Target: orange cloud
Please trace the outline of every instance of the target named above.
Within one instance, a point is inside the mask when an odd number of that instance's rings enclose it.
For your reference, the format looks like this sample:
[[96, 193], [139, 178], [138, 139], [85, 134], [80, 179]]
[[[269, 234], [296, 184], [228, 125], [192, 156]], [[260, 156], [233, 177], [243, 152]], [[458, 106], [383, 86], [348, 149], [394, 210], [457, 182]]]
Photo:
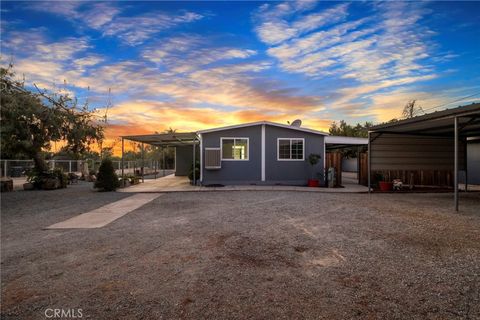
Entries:
[[184, 108], [176, 104], [159, 102], [139, 101], [130, 101], [111, 108], [108, 112], [108, 117], [110, 121], [106, 128], [106, 138], [104, 146], [113, 146], [116, 155], [121, 154], [121, 148], [120, 137], [126, 135], [149, 134], [157, 132], [162, 132], [170, 128], [175, 129], [180, 132], [188, 132], [215, 127], [232, 125], [242, 123], [266, 120], [285, 124], [298, 118], [309, 119], [303, 123], [308, 128], [326, 131], [333, 120], [315, 119], [305, 114], [278, 112], [264, 112], [252, 109], [246, 110], [221, 111], [211, 108]]

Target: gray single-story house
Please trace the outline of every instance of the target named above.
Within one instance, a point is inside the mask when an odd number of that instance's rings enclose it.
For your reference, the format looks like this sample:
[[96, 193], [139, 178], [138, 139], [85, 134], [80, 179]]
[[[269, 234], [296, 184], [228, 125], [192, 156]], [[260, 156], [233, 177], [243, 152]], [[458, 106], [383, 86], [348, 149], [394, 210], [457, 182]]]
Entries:
[[[256, 122], [204, 130], [197, 132], [200, 143], [200, 182], [204, 185], [213, 185], [217, 184], [226, 185], [256, 184], [260, 185], [265, 184], [305, 185], [310, 178], [318, 179], [320, 174], [324, 173], [325, 147], [325, 137], [328, 133], [302, 127], [265, 121]], [[317, 165], [312, 168], [308, 161], [309, 154], [319, 154], [321, 158]]]

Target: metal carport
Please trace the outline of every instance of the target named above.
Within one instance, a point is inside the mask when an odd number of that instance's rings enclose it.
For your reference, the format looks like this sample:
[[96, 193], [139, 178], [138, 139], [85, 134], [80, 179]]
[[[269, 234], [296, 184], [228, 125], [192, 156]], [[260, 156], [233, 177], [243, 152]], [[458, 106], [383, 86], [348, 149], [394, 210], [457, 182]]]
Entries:
[[[185, 132], [179, 133], [173, 132], [175, 133], [150, 134], [144, 135], [138, 135], [122, 136], [122, 156], [121, 160], [122, 174], [122, 182], [124, 177], [124, 141], [128, 140], [136, 142], [141, 143], [142, 157], [142, 164], [144, 161], [144, 144], [148, 144], [154, 146], [165, 148], [165, 147], [192, 146], [193, 161], [192, 166], [195, 167], [196, 151], [196, 146], [199, 145], [199, 138], [195, 132]], [[195, 186], [197, 178], [196, 175], [195, 170], [193, 170], [193, 182]], [[142, 170], [142, 181], [144, 181], [143, 172]]]
[[480, 136], [480, 103], [468, 105], [436, 112], [404, 120], [383, 124], [370, 128], [368, 138], [368, 190], [371, 191], [371, 178], [372, 170], [452, 170], [454, 175], [454, 207], [458, 212], [458, 174], [460, 169], [466, 170], [466, 140]]

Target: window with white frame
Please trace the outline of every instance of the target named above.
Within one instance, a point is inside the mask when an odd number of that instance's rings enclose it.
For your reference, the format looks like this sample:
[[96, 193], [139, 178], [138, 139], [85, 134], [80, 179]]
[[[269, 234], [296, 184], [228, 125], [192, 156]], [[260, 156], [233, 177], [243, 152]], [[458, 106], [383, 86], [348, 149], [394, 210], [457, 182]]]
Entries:
[[221, 138], [222, 160], [249, 160], [249, 138]]
[[277, 160], [304, 160], [304, 138], [278, 138], [277, 143]]

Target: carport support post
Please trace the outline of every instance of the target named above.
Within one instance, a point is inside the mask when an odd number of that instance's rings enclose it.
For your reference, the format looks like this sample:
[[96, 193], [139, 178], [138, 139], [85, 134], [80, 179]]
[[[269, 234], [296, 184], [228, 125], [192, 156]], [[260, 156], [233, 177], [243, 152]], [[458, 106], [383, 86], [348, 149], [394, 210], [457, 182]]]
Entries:
[[121, 162], [122, 181], [123, 187], [125, 187], [124, 170], [124, 139], [122, 136], [122, 153]]
[[165, 177], [165, 146], [162, 146], [162, 161], [163, 173], [163, 177]]
[[463, 141], [464, 147], [464, 159], [463, 164], [464, 162], [465, 180], [465, 192], [469, 191], [468, 190], [468, 153], [467, 155], [468, 149], [467, 144], [467, 140], [466, 137]]
[[459, 204], [458, 193], [458, 154], [459, 148], [458, 144], [459, 140], [458, 123], [458, 117], [455, 117], [454, 120], [454, 199], [455, 211], [458, 211]]
[[193, 185], [196, 185], [196, 169], [195, 171], [196, 167], [195, 169], [196, 162], [195, 164], [196, 156], [196, 149], [195, 151], [196, 147], [195, 142], [196, 142], [196, 138], [194, 138], [193, 141]]
[[368, 184], [368, 193], [371, 193], [371, 144], [370, 140], [371, 136], [369, 131], [368, 133], [368, 148], [367, 152], [368, 160], [367, 166]]
[[144, 173], [145, 167], [144, 169], [145, 164], [144, 157], [144, 143], [142, 143], [141, 146], [142, 163], [141, 171], [142, 177], [142, 183], [144, 183]]
[[[155, 157], [154, 164], [155, 179], [157, 178], [158, 162], [157, 157]], [[156, 148], [157, 151], [158, 149], [158, 147], [154, 147]], [[158, 152], [155, 152], [155, 154], [158, 154]]]

